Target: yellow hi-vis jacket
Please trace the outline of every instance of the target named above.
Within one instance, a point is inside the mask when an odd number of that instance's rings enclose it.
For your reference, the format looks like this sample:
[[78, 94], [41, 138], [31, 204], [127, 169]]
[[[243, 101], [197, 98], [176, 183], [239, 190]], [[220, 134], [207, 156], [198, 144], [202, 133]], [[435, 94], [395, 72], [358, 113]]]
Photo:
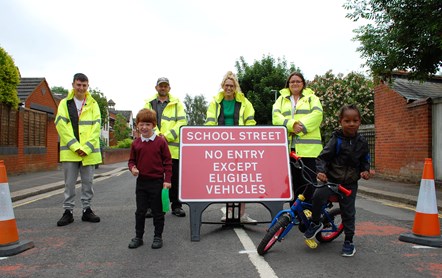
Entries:
[[[81, 161], [84, 166], [98, 164], [102, 162], [102, 158], [100, 148], [100, 144], [99, 140], [101, 132], [101, 116], [98, 104], [88, 91], [86, 94], [86, 100], [78, 120], [78, 131], [79, 141], [75, 136], [73, 122], [69, 113], [67, 104], [69, 100], [73, 100], [74, 94], [74, 90], [71, 90], [66, 98], [62, 99], [59, 104], [56, 118], [55, 119], [55, 125], [60, 138], [60, 162], [72, 162]], [[84, 157], [79, 156], [75, 151], [80, 149], [88, 155]]]
[[[163, 111], [161, 119], [161, 127], [159, 131], [157, 125], [153, 131], [158, 135], [162, 134], [165, 138], [168, 143], [169, 149], [171, 153], [172, 159], [179, 159], [180, 126], [187, 125], [187, 120], [183, 104], [180, 100], [169, 93], [169, 102]], [[145, 108], [152, 109], [156, 111], [152, 105], [152, 101], [157, 101], [159, 95], [157, 94], [146, 100]]]
[[[310, 88], [306, 88], [303, 90], [295, 108], [292, 111], [292, 103], [290, 99], [291, 94], [290, 89], [286, 88], [281, 90], [280, 91], [280, 95], [273, 105], [272, 120], [273, 125], [281, 125], [286, 127], [288, 132], [289, 149], [294, 148], [299, 156], [314, 158], [318, 156], [322, 150], [322, 145], [320, 127], [323, 117], [323, 110], [319, 99]], [[303, 131], [297, 134], [293, 134], [293, 126], [295, 122], [301, 122], [304, 128]]]
[[[240, 126], [245, 125], [256, 125], [254, 118], [255, 111], [250, 101], [246, 98], [242, 92], [235, 92], [235, 101], [240, 104], [239, 110], [235, 104], [234, 116], [235, 124]], [[221, 107], [221, 103], [224, 98], [224, 92], [222, 91], [215, 96], [209, 106], [207, 111], [206, 120], [204, 125], [222, 125], [222, 122], [220, 122]]]

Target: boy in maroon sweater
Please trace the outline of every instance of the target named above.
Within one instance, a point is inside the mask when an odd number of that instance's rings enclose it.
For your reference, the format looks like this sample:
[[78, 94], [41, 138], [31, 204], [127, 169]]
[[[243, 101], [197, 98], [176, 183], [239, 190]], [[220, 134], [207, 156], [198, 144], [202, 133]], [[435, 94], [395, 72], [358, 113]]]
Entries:
[[135, 217], [136, 223], [135, 227], [136, 237], [131, 240], [128, 247], [132, 249], [143, 245], [143, 238], [145, 226], [145, 216], [149, 203], [153, 212], [154, 238], [151, 248], [156, 249], [161, 248], [163, 244], [162, 237], [164, 226], [164, 213], [162, 209], [162, 188], [171, 188], [172, 165], [171, 155], [167, 143], [164, 138], [155, 135], [153, 131], [157, 123], [156, 111], [149, 109], [141, 109], [136, 117], [136, 125], [140, 137], [134, 140], [131, 147], [130, 157], [128, 163], [128, 167], [132, 174], [137, 177], [136, 184], [136, 208]]

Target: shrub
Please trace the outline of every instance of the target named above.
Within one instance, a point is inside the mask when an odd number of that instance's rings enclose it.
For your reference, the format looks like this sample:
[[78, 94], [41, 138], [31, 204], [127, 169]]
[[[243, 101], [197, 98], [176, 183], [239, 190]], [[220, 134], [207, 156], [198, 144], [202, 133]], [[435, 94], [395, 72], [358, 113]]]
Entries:
[[125, 139], [121, 141], [118, 141], [116, 146], [112, 146], [111, 148], [130, 148], [133, 141], [132, 139], [128, 138]]

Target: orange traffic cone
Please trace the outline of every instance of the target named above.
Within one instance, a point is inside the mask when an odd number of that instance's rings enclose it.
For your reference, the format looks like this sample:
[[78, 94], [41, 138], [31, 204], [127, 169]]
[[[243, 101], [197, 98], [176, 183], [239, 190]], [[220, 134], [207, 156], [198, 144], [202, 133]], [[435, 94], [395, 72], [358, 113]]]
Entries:
[[426, 158], [425, 161], [420, 187], [417, 204], [416, 211], [412, 233], [402, 234], [400, 235], [399, 240], [413, 243], [435, 247], [442, 247], [442, 240], [438, 215], [437, 203], [435, 187], [433, 167], [431, 158]]
[[34, 247], [33, 241], [21, 241], [19, 240], [16, 222], [14, 215], [6, 171], [3, 160], [0, 160], [0, 256], [9, 256], [17, 254]]

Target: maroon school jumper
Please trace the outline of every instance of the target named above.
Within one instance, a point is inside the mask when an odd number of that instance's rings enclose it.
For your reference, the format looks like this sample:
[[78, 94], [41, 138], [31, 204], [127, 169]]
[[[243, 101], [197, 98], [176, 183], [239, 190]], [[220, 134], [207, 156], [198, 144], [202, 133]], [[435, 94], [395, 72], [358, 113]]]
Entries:
[[134, 140], [131, 147], [130, 157], [128, 163], [129, 170], [136, 166], [139, 171], [139, 175], [146, 179], [156, 180], [163, 178], [165, 182], [171, 183], [172, 169], [172, 161], [170, 152], [167, 143], [163, 137], [155, 136], [154, 140], [149, 140], [146, 142], [142, 142], [141, 137]]

